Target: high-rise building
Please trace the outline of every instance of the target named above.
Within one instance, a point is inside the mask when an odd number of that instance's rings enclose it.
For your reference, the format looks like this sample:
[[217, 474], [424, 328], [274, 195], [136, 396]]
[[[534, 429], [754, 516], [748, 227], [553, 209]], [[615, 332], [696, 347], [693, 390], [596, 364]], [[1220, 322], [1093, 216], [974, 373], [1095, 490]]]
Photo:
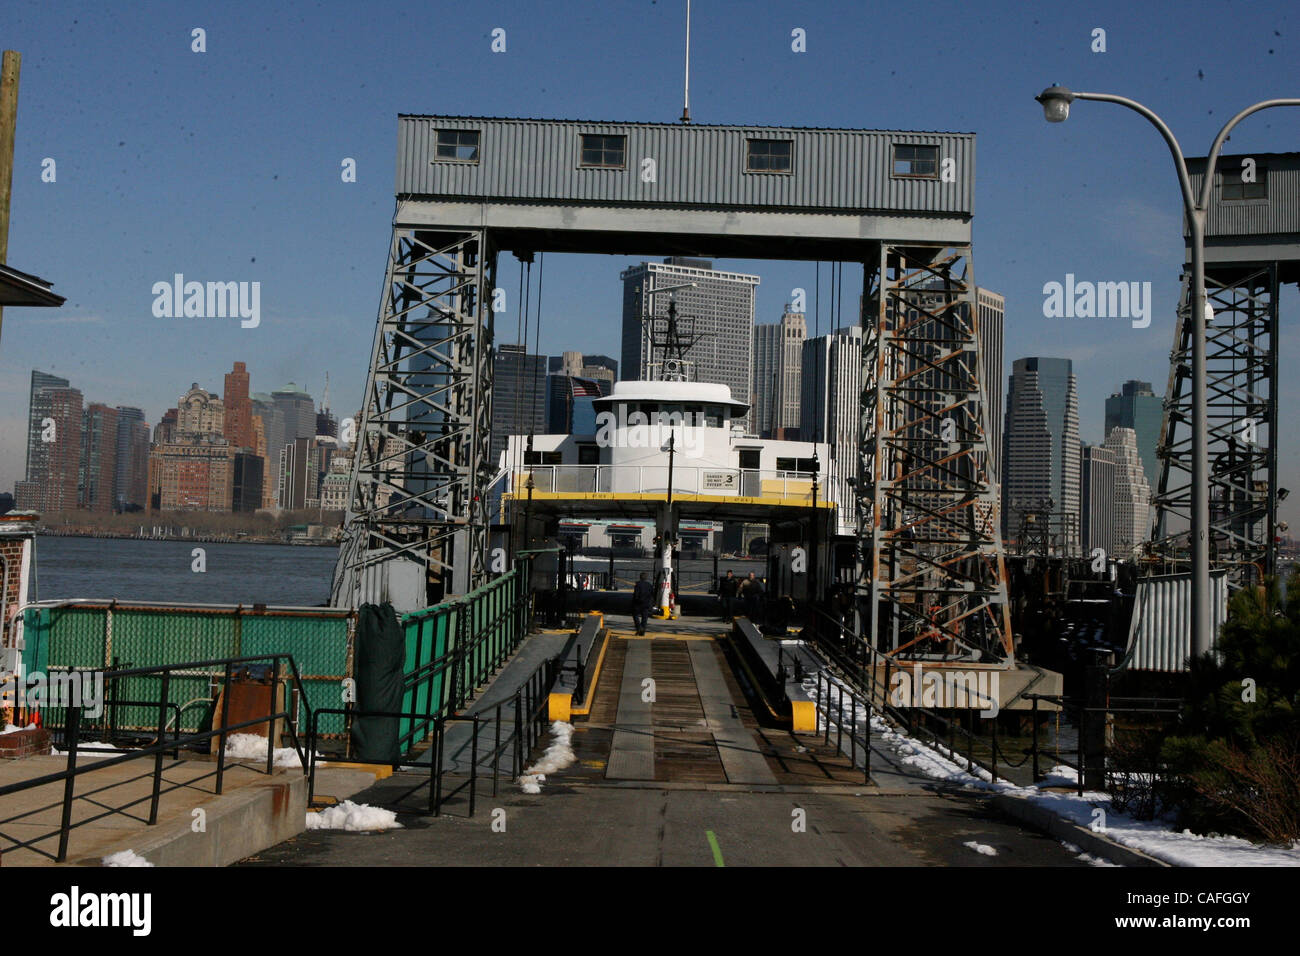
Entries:
[[1030, 357], [1015, 360], [1008, 385], [1003, 444], [1003, 464], [1000, 475], [1002, 484], [1004, 535], [1017, 536], [1022, 516], [1030, 512], [1055, 515], [1060, 528], [1059, 546], [1066, 553], [1074, 553], [1078, 548], [1079, 492], [1079, 454], [1077, 386], [1070, 359]]
[[78, 473], [78, 507], [100, 513], [113, 513], [115, 501], [114, 489], [117, 471], [118, 417], [117, 409], [100, 403], [92, 403], [86, 407], [83, 413]]
[[[692, 343], [686, 354], [688, 380], [729, 385], [734, 400], [747, 401], [752, 392], [754, 303], [759, 276], [714, 270], [710, 260], [670, 257], [662, 263], [643, 262], [620, 273], [623, 284], [622, 373], [625, 378], [653, 379], [651, 366], [665, 356], [653, 353], [652, 344], [666, 335], [670, 298], [675, 299], [679, 330]], [[693, 287], [680, 288], [670, 293], [651, 294], [655, 288], [692, 283]], [[753, 427], [748, 417], [742, 421]]]
[[308, 502], [317, 500], [317, 481], [318, 475], [312, 439], [303, 437], [294, 439], [281, 450], [279, 473], [279, 507], [288, 510], [300, 510], [310, 506]]
[[83, 395], [78, 389], [51, 383], [52, 375], [38, 381], [34, 372], [29, 413], [28, 468], [25, 481], [15, 484], [15, 495], [19, 509], [40, 511], [44, 513], [73, 510], [78, 506], [78, 492], [81, 457], [81, 434], [83, 422]]
[[264, 458], [249, 451], [241, 450], [234, 452], [232, 464], [232, 494], [231, 509], [235, 512], [253, 512], [263, 507]]
[[1000, 480], [1004, 417], [1004, 380], [1003, 375], [1005, 308], [1005, 296], [982, 288], [976, 288], [977, 318], [976, 328], [980, 341], [981, 380], [985, 388], [985, 424], [988, 441], [988, 464], [995, 482]]
[[837, 446], [837, 455], [847, 455], [856, 461], [861, 395], [862, 330], [860, 326], [846, 326], [826, 335], [806, 339], [803, 343], [801, 376], [802, 410], [800, 437], [803, 441], [827, 442]]
[[318, 436], [338, 437], [338, 423], [328, 408], [322, 408], [316, 415], [316, 423], [315, 434]]
[[502, 344], [497, 347], [494, 357], [494, 371], [490, 459], [495, 467], [506, 447], [508, 435], [544, 434], [547, 430], [547, 356], [526, 353], [522, 344]]
[[1081, 539], [1084, 550], [1090, 554], [1099, 547], [1110, 555], [1113, 532], [1113, 513], [1115, 489], [1115, 459], [1111, 449], [1097, 445], [1083, 445], [1080, 454]]
[[236, 448], [251, 448], [253, 444], [252, 423], [253, 408], [249, 390], [250, 386], [250, 378], [244, 362], [234, 362], [232, 371], [225, 374], [224, 381], [223, 400], [225, 409], [224, 434], [229, 444]]
[[155, 446], [150, 454], [148, 483], [149, 491], [149, 511], [180, 511], [189, 510], [227, 512], [231, 511], [234, 473], [234, 449], [225, 443], [224, 437], [215, 437], [209, 440], [183, 440]]
[[1138, 449], [1136, 432], [1132, 429], [1118, 426], [1109, 431], [1104, 444], [1111, 451], [1115, 461], [1114, 495], [1111, 548], [1109, 552], [1112, 556], [1129, 557], [1150, 537], [1152, 494]]
[[612, 390], [612, 385], [618, 378], [618, 361], [608, 356], [593, 354], [584, 354], [581, 377], [592, 378], [609, 382]]
[[316, 410], [313, 398], [293, 383], [273, 391], [271, 396], [274, 404], [282, 412], [284, 424], [283, 440], [286, 444], [298, 438], [313, 438], [316, 433]]
[[1131, 428], [1135, 433], [1137, 448], [1149, 486], [1153, 491], [1158, 488], [1160, 464], [1157, 454], [1163, 411], [1163, 397], [1154, 394], [1151, 383], [1134, 380], [1128, 380], [1122, 386], [1120, 392], [1114, 393], [1105, 400], [1105, 437], [1116, 427]]
[[70, 380], [32, 369], [29, 396], [29, 417], [25, 474], [30, 477], [33, 473], [33, 455], [42, 461], [44, 455], [42, 435], [45, 429], [42, 425], [42, 418], [35, 414], [37, 406], [37, 395], [41, 390], [70, 387]]
[[806, 338], [806, 323], [804, 314], [791, 312], [788, 303], [781, 320], [774, 324], [755, 325], [753, 396], [754, 426], [760, 437], [790, 437], [801, 422], [803, 344]]
[[137, 407], [119, 406], [117, 410], [116, 461], [116, 471], [113, 488], [114, 508], [119, 512], [143, 509], [147, 504], [148, 457], [150, 449], [149, 430], [143, 411]]

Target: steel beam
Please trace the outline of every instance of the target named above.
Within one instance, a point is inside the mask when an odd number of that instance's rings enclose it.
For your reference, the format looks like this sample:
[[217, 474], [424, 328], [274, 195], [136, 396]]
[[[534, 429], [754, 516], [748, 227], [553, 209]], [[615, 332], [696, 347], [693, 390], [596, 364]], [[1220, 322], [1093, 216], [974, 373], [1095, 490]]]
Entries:
[[986, 389], [982, 378], [970, 246], [923, 247], [882, 245], [878, 262], [868, 264], [864, 284], [862, 403], [860, 420], [859, 545], [862, 567], [857, 590], [867, 618], [860, 623], [861, 636], [896, 659], [964, 659], [1013, 665], [1006, 569], [1000, 528], [998, 493], [990, 472]]
[[443, 231], [395, 225], [353, 459], [351, 499], [331, 604], [346, 606], [377, 596], [362, 594], [364, 572], [390, 561], [412, 561], [420, 567], [425, 587], [423, 602], [431, 605], [453, 594], [462, 594], [486, 581], [487, 511], [485, 490], [493, 472], [488, 458], [492, 386], [492, 332], [491, 291], [494, 285], [496, 254], [486, 230]]
[[[1275, 571], [1277, 462], [1276, 449], [1279, 262], [1247, 264], [1206, 264], [1206, 297], [1215, 317], [1206, 330], [1211, 566], [1226, 568], [1231, 590], [1255, 583]], [[1163, 464], [1157, 493], [1153, 552], [1157, 560], [1178, 570], [1187, 568], [1192, 495], [1191, 432], [1192, 391], [1190, 297], [1188, 276], [1184, 276], [1158, 453]]]

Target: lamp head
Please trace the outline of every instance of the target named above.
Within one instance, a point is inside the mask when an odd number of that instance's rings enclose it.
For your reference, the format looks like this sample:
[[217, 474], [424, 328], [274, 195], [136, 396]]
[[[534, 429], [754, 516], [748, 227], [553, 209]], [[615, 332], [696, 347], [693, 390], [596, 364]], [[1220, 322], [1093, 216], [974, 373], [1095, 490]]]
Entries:
[[1070, 90], [1059, 85], [1054, 85], [1046, 89], [1034, 98], [1043, 106], [1045, 119], [1049, 122], [1056, 123], [1064, 122], [1068, 118], [1070, 105], [1076, 96]]

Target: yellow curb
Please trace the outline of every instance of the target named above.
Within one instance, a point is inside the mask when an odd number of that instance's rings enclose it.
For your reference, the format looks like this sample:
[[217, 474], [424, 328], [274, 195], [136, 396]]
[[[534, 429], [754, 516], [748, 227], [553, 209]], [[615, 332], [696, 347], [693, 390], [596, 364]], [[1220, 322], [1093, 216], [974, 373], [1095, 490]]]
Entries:
[[571, 720], [572, 712], [572, 693], [550, 693], [548, 700], [548, 714], [549, 720], [554, 721], [558, 720], [567, 723]]

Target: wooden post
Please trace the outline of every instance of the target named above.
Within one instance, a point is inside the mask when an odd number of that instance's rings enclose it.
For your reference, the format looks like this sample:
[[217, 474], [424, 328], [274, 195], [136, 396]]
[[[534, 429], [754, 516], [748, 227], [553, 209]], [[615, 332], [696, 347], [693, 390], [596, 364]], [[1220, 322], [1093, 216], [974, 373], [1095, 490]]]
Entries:
[[[7, 263], [7, 254], [17, 106], [21, 55], [18, 51], [5, 50], [0, 65], [0, 264]], [[2, 332], [3, 309], [0, 305], [0, 332]]]

